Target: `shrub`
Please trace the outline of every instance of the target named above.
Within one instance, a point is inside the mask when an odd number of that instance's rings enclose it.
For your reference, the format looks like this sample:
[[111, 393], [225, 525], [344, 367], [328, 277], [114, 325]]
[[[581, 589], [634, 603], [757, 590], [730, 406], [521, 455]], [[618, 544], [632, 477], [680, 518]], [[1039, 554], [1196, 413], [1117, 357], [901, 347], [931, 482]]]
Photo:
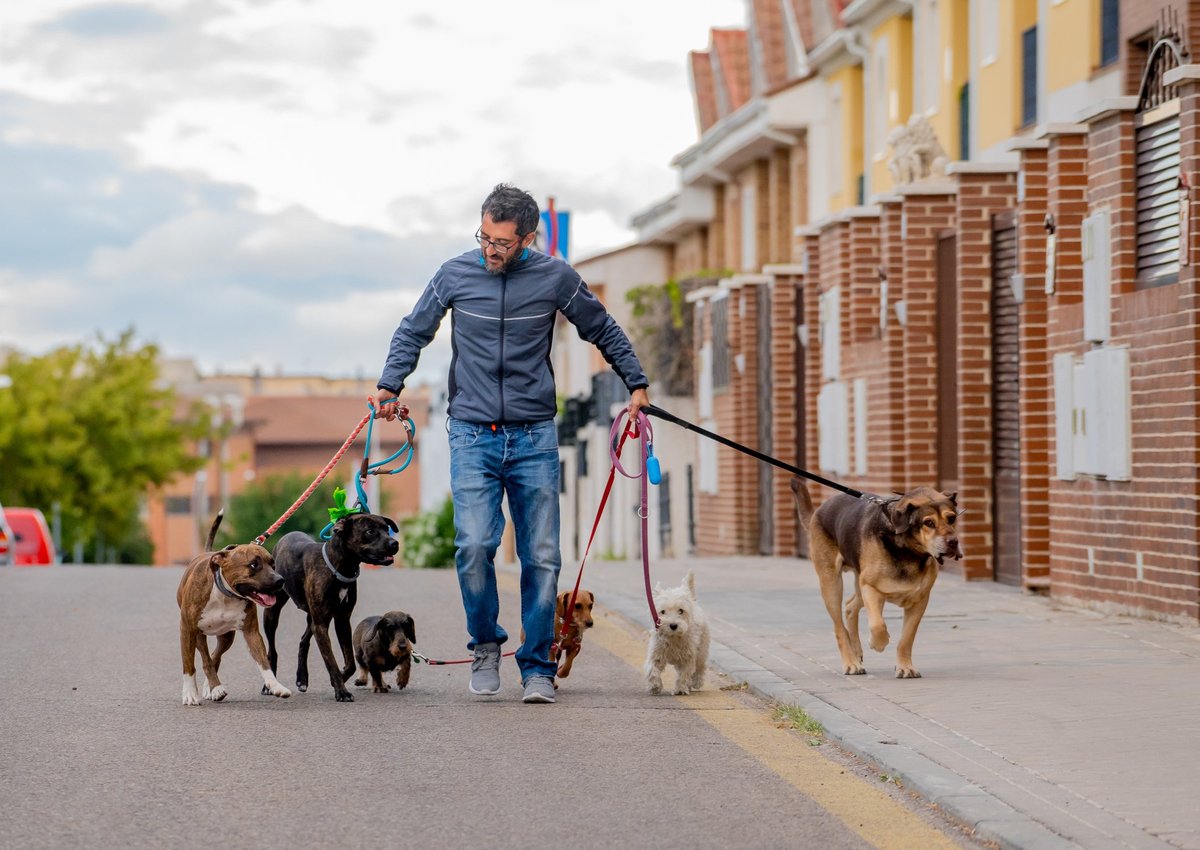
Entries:
[[454, 512], [452, 499], [447, 497], [440, 509], [419, 514], [401, 522], [401, 554], [404, 565], [415, 568], [446, 568], [455, 566], [455, 545]]

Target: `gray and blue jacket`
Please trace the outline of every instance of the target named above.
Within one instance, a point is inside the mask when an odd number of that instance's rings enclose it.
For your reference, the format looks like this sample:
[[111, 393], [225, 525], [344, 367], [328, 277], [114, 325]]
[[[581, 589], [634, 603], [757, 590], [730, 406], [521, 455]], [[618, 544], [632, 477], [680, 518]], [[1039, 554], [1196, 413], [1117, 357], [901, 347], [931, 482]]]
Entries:
[[472, 423], [523, 424], [553, 419], [558, 409], [550, 351], [558, 311], [575, 325], [581, 338], [597, 347], [630, 391], [649, 385], [628, 337], [571, 266], [557, 258], [531, 251], [511, 264], [504, 274], [492, 275], [483, 267], [481, 251], [473, 250], [447, 261], [437, 272], [410, 313], [395, 331], [378, 387], [398, 394], [417, 363], [421, 350], [431, 341], [447, 311], [452, 313], [452, 358], [449, 375], [449, 416]]

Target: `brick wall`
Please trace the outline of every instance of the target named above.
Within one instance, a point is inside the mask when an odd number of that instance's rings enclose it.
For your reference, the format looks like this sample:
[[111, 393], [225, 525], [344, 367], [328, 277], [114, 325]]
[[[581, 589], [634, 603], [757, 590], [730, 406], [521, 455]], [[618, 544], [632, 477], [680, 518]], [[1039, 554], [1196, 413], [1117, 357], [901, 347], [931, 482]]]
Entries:
[[[1130, 367], [1132, 480], [1114, 481], [1082, 474], [1069, 481], [1050, 478], [1050, 571], [1052, 595], [1094, 607], [1151, 616], [1192, 620], [1200, 616], [1200, 538], [1197, 531], [1198, 378], [1200, 374], [1197, 326], [1196, 276], [1193, 267], [1182, 268], [1178, 283], [1138, 291], [1135, 276], [1133, 113], [1113, 110], [1092, 120], [1087, 138], [1075, 137], [1063, 159], [1076, 174], [1076, 148], [1085, 152], [1086, 185], [1078, 191], [1070, 180], [1059, 204], [1086, 213], [1108, 208], [1111, 218], [1111, 335], [1105, 347], [1129, 347]], [[1048, 353], [1069, 352], [1077, 355], [1098, 345], [1084, 340], [1082, 307], [1071, 282], [1050, 300], [1048, 311]], [[1196, 144], [1195, 113], [1180, 112], [1190, 147], [1184, 153], [1182, 171], [1194, 175], [1200, 154]], [[1078, 235], [1077, 216], [1060, 217], [1060, 236]], [[1052, 140], [1049, 172], [1053, 182], [1055, 146]], [[1060, 253], [1059, 271], [1068, 258]], [[1194, 99], [1184, 108], [1200, 106]]]
[[[1012, 210], [1016, 195], [1016, 173], [968, 172], [958, 174], [957, 215], [957, 266], [958, 312], [957, 367], [958, 454], [959, 504], [967, 509], [959, 528], [960, 540], [969, 557], [960, 564], [967, 579], [992, 579], [994, 575], [993, 492], [992, 290], [993, 286], [992, 246], [993, 217]], [[939, 363], [939, 368], [947, 368], [950, 364]]]
[[902, 227], [901, 291], [906, 310], [902, 350], [905, 403], [904, 434], [904, 480], [906, 486], [937, 484], [937, 412], [938, 370], [936, 345], [937, 239], [940, 232], [953, 225], [956, 207], [953, 191], [914, 185], [903, 188]]
[[1046, 335], [1047, 299], [1045, 292], [1046, 234], [1044, 223], [1047, 206], [1047, 141], [1020, 150], [1023, 193], [1017, 209], [1018, 269], [1024, 280], [1024, 298], [1019, 315], [1020, 389], [1021, 562], [1023, 586], [1033, 589], [1048, 589], [1050, 568], [1049, 554], [1050, 540], [1048, 491], [1051, 466], [1050, 452], [1053, 435], [1052, 365], [1048, 356]]

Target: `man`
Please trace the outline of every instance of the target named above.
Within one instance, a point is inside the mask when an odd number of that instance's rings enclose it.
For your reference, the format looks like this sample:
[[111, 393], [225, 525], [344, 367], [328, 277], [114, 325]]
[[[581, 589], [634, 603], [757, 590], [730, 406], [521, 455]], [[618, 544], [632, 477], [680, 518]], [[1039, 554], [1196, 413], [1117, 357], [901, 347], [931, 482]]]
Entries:
[[453, 356], [449, 376], [449, 436], [457, 570], [474, 658], [469, 690], [476, 695], [499, 693], [501, 648], [509, 636], [498, 623], [499, 606], [494, 561], [503, 528], [501, 497], [507, 494], [521, 568], [520, 585], [524, 642], [516, 654], [527, 703], [554, 703], [553, 620], [561, 559], [559, 541], [559, 464], [555, 417], [557, 403], [550, 357], [551, 340], [558, 311], [575, 325], [581, 337], [597, 346], [631, 392], [630, 416], [648, 404], [647, 379], [625, 333], [566, 262], [531, 250], [539, 219], [538, 205], [527, 192], [502, 183], [484, 200], [476, 239], [481, 247], [450, 260], [438, 270], [414, 308], [395, 331], [380, 380], [377, 417], [395, 418], [399, 393], [447, 311], [451, 311]]

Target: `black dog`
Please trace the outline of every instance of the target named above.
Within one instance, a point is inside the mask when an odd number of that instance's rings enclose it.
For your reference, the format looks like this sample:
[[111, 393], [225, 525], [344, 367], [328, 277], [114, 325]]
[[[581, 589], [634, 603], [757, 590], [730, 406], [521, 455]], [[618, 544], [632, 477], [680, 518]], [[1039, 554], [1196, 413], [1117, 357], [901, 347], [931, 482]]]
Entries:
[[[281, 609], [290, 597], [307, 615], [307, 625], [300, 641], [296, 679], [298, 691], [305, 692], [308, 686], [308, 655], [311, 638], [315, 637], [338, 701], [353, 701], [353, 697], [343, 684], [354, 672], [350, 619], [357, 597], [357, 580], [362, 562], [378, 565], [391, 565], [399, 547], [396, 539], [388, 532], [398, 532], [397, 524], [388, 517], [357, 512], [337, 519], [328, 542], [320, 543], [301, 531], [291, 532], [281, 538], [274, 550], [275, 568], [284, 577], [284, 591], [278, 595], [276, 604], [265, 611], [263, 621], [269, 648], [268, 657], [272, 672], [278, 668], [275, 636]], [[333, 621], [345, 664], [340, 670], [330, 642], [329, 625]]]
[[369, 673], [374, 693], [386, 693], [390, 688], [382, 682], [382, 673], [397, 669], [396, 682], [398, 689], [405, 688], [409, 680], [412, 662], [412, 649], [411, 644], [415, 643], [415, 625], [411, 617], [403, 611], [391, 611], [381, 617], [367, 617], [356, 626], [353, 635], [354, 657], [358, 667], [354, 685], [366, 686]]

